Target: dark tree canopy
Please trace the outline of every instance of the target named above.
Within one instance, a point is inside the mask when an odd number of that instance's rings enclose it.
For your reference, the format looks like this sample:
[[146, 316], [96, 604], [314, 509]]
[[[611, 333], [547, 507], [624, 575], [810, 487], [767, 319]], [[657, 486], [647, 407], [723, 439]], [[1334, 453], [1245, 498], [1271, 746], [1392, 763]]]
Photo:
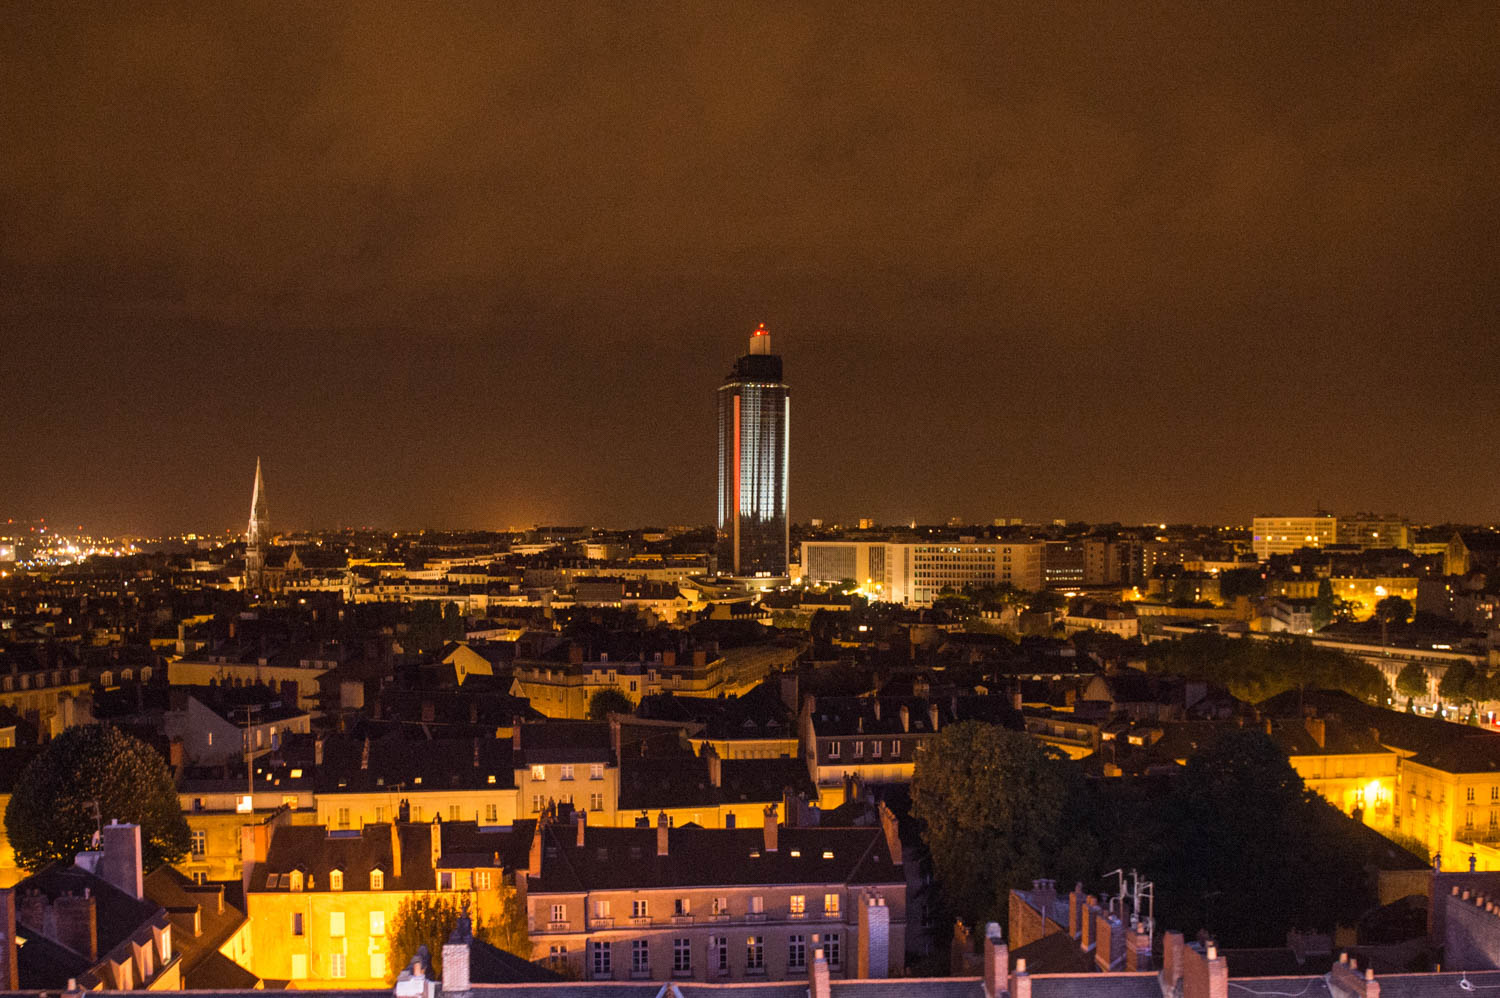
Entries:
[[1194, 634], [1177, 641], [1160, 641], [1146, 646], [1148, 668], [1153, 671], [1201, 679], [1223, 686], [1237, 698], [1256, 703], [1290, 689], [1320, 689], [1341, 690], [1368, 702], [1384, 703], [1390, 688], [1377, 667], [1338, 650], [1316, 646], [1304, 638], [1278, 638], [1267, 640], [1225, 637], [1215, 634]]
[[1399, 672], [1396, 679], [1396, 691], [1410, 698], [1427, 696], [1429, 691], [1429, 675], [1424, 667], [1416, 661], [1410, 661]]
[[140, 824], [145, 870], [183, 859], [190, 845], [190, 831], [183, 816], [177, 791], [164, 760], [152, 747], [116, 728], [99, 724], [69, 728], [52, 741], [21, 773], [5, 816], [6, 831], [21, 867], [33, 871], [52, 861], [70, 862], [77, 853], [89, 849], [99, 824], [115, 820]]
[[597, 721], [606, 720], [610, 713], [630, 714], [634, 712], [635, 706], [626, 694], [617, 687], [608, 687], [592, 693], [587, 706], [587, 719]]
[[[387, 977], [393, 982], [422, 945], [426, 947], [432, 962], [431, 974], [442, 974], [442, 949], [464, 912], [464, 905], [458, 896], [429, 893], [411, 896], [402, 901], [387, 931], [391, 959], [387, 965]], [[473, 937], [529, 960], [531, 952], [525, 907], [514, 887], [506, 883], [501, 886], [501, 902], [498, 911], [488, 912], [476, 909], [469, 912]]]
[[1049, 873], [1049, 863], [1057, 845], [1068, 783], [1064, 763], [1050, 756], [1026, 734], [976, 722], [963, 722], [944, 729], [918, 753], [911, 789], [913, 814], [925, 823], [924, 835], [950, 911], [972, 925], [1004, 918], [1009, 890]]

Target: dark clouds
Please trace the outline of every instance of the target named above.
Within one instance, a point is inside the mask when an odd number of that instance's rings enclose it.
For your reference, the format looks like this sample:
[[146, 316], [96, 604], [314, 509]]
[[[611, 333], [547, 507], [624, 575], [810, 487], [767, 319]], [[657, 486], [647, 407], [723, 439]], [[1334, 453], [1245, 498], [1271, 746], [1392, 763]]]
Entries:
[[255, 454], [263, 454], [280, 523], [703, 522], [712, 510], [710, 391], [757, 320], [776, 330], [793, 386], [794, 516], [1242, 518], [1258, 508], [1377, 507], [1424, 517], [1500, 518], [1496, 390], [1500, 22], [1491, 3], [1435, 5], [852, 5], [841, 11], [804, 5], [308, 4], [8, 8], [0, 53], [0, 289], [9, 390], [0, 395], [0, 507], [119, 528], [232, 524], [242, 518]]

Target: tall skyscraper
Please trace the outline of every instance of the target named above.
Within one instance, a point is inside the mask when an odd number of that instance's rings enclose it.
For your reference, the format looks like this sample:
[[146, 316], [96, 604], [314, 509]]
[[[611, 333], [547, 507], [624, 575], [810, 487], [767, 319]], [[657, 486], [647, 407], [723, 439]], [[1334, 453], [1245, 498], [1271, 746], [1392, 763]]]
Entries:
[[748, 354], [739, 357], [717, 394], [718, 418], [718, 485], [717, 534], [718, 572], [738, 577], [771, 580], [787, 577], [789, 533], [788, 502], [789, 436], [789, 390], [783, 380], [782, 357], [771, 352], [770, 334], [761, 323], [750, 337]]
[[258, 457], [255, 475], [251, 512], [246, 534], [245, 577], [245, 589], [250, 590], [260, 590], [264, 588], [265, 546], [269, 543], [270, 533], [268, 511], [265, 497], [261, 465]]

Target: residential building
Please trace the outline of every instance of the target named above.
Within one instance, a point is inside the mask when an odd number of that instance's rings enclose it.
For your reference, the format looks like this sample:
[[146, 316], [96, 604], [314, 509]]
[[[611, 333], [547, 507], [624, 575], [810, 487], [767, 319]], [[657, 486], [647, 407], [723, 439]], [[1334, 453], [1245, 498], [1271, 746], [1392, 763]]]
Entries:
[[1336, 523], [1337, 544], [1358, 546], [1363, 549], [1396, 548], [1409, 549], [1412, 541], [1412, 530], [1410, 524], [1405, 518], [1391, 514], [1381, 515], [1366, 513], [1358, 513], [1351, 517], [1340, 517]]
[[544, 821], [538, 831], [536, 861], [528, 866], [526, 893], [534, 958], [566, 962], [588, 980], [780, 981], [801, 979], [821, 948], [832, 976], [892, 977], [902, 972], [906, 930], [906, 884], [899, 839], [892, 841], [884, 828], [780, 827], [773, 807], [766, 809], [761, 827], [735, 829], [671, 828], [665, 813], [647, 828], [599, 828], [580, 813], [566, 821]]
[[[1019, 590], [1032, 591], [1043, 588], [1042, 542], [992, 540], [930, 543], [901, 542], [804, 541], [801, 546], [804, 581], [821, 584], [838, 582], [851, 577], [860, 581], [868, 598], [876, 600], [913, 605], [929, 605], [946, 590], [958, 592], [970, 586], [1011, 586]], [[840, 574], [851, 566], [864, 575], [850, 576]]]
[[1258, 560], [1265, 561], [1275, 554], [1289, 554], [1303, 547], [1325, 547], [1337, 542], [1339, 520], [1331, 514], [1317, 514], [1312, 516], [1255, 516], [1252, 521], [1252, 549]]

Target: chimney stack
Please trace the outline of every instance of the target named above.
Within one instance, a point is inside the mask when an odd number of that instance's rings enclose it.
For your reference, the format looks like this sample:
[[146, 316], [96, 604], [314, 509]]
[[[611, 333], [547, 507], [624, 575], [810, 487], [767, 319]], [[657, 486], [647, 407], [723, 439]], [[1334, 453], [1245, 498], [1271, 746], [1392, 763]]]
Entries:
[[18, 949], [15, 940], [16, 932], [16, 908], [14, 891], [9, 889], [0, 889], [0, 990], [9, 991], [19, 991]]
[[85, 956], [91, 962], [98, 959], [98, 943], [96, 898], [90, 895], [83, 896], [65, 895], [54, 899], [53, 910], [56, 926], [56, 941], [70, 949]]
[[1226, 960], [1218, 954], [1214, 943], [1208, 942], [1201, 953], [1196, 947], [1182, 947], [1181, 954], [1182, 998], [1228, 998], [1228, 973]]
[[822, 947], [816, 947], [809, 968], [809, 983], [808, 992], [809, 998], [831, 998], [830, 970]]
[[986, 924], [983, 957], [983, 969], [984, 987], [986, 998], [1000, 998], [1000, 993], [1006, 990], [1009, 968], [1009, 959], [1008, 948], [1001, 938], [1001, 930], [997, 923], [991, 922]]
[[1016, 968], [1010, 979], [1010, 992], [1011, 998], [1031, 998], [1031, 981], [1026, 968], [1026, 962], [1025, 958], [1019, 958], [1016, 963]]
[[903, 732], [909, 732], [910, 728], [910, 711], [908, 706], [903, 704], [899, 709], [899, 715]]
[[770, 804], [765, 807], [763, 824], [764, 834], [764, 851], [768, 853], [778, 852], [778, 830], [776, 805]]
[[1072, 938], [1077, 940], [1082, 938], [1082, 921], [1084, 910], [1084, 893], [1081, 883], [1077, 883], [1068, 896], [1069, 916], [1069, 933]]
[[722, 787], [722, 761], [719, 755], [712, 745], [705, 745], [703, 753], [706, 758], [710, 783], [714, 788]]
[[399, 881], [402, 876], [402, 858], [401, 841], [399, 833], [399, 824], [393, 820], [390, 825], [392, 876], [393, 880]]
[[889, 975], [889, 926], [890, 912], [883, 899], [872, 893], [862, 898], [858, 913], [858, 930], [857, 977], [863, 979], [883, 979]]
[[1308, 733], [1320, 749], [1324, 749], [1326, 745], [1326, 722], [1321, 718], [1311, 716], [1304, 718], [1304, 725]]
[[656, 852], [658, 856], [667, 856], [669, 852], [669, 820], [664, 810], [660, 811], [657, 818], [656, 831]]
[[144, 897], [143, 882], [141, 834], [140, 826], [135, 824], [121, 824], [116, 820], [103, 829], [103, 857], [99, 874], [107, 881], [138, 901]]
[[470, 946], [473, 937], [470, 916], [465, 912], [459, 918], [447, 941], [442, 947], [443, 970], [442, 975], [442, 994], [447, 995], [465, 995], [471, 990], [470, 955]]
[[939, 712], [937, 704], [930, 703], [928, 709], [931, 730], [936, 733], [939, 729]]
[[1163, 993], [1171, 993], [1178, 990], [1183, 976], [1183, 955], [1185, 947], [1183, 933], [1174, 931], [1166, 933], [1163, 937], [1163, 964], [1160, 976]]
[[314, 766], [320, 766], [324, 765], [325, 740], [323, 737], [317, 737], [314, 742]]
[[1097, 930], [1096, 921], [1099, 916], [1099, 908], [1096, 896], [1089, 895], [1086, 899], [1085, 907], [1082, 912], [1081, 925], [1080, 948], [1086, 952], [1093, 948], [1097, 942], [1096, 937]]
[[582, 850], [585, 846], [587, 819], [587, 812], [581, 809], [574, 813], [576, 828], [576, 847]]

